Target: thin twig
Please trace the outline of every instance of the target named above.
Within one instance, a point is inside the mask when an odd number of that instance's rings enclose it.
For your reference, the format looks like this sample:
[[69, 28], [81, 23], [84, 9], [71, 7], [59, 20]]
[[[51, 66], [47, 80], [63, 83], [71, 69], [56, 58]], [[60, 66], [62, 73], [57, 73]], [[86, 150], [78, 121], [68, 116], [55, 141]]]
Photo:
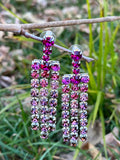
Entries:
[[47, 28], [54, 27], [69, 26], [75, 25], [86, 24], [98, 23], [105, 22], [109, 22], [113, 21], [120, 20], [120, 16], [111, 16], [107, 17], [99, 18], [90, 19], [86, 19], [72, 20], [56, 21], [51, 22], [39, 23], [23, 24], [0, 24], [0, 31], [4, 31], [17, 32], [21, 32], [21, 28], [26, 29], [32, 29]]
[[[20, 33], [20, 34], [25, 36], [25, 37], [34, 39], [42, 42], [43, 39], [40, 37], [34, 35], [27, 32], [23, 29], [22, 29]], [[54, 44], [54, 48], [55, 47], [61, 50], [65, 51], [69, 53], [72, 53], [72, 51], [68, 49], [63, 47], [56, 44]], [[87, 60], [85, 61], [90, 62], [94, 60], [93, 58], [87, 57], [83, 55], [82, 54], [82, 59]]]

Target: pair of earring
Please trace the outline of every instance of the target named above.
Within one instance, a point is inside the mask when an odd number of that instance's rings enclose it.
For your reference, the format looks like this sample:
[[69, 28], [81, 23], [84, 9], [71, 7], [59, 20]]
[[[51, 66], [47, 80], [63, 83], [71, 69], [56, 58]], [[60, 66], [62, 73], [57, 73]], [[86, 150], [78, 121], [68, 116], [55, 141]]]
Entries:
[[[48, 134], [56, 129], [56, 110], [58, 94], [59, 80], [59, 75], [60, 65], [59, 61], [54, 61], [50, 60], [50, 54], [52, 54], [52, 47], [54, 44], [55, 39], [55, 35], [50, 31], [46, 31], [41, 34], [43, 45], [44, 45], [43, 50], [43, 55], [42, 60], [34, 59], [31, 66], [32, 69], [31, 74], [32, 79], [31, 82], [31, 97], [32, 95], [31, 104], [32, 121], [31, 124], [32, 130], [41, 130], [41, 138], [46, 139], [48, 138]], [[80, 73], [80, 69], [79, 69], [82, 56], [82, 52], [79, 45], [74, 45], [70, 48], [72, 52], [71, 54], [73, 70], [73, 74], [65, 74], [62, 78], [62, 101], [61, 106], [62, 110], [63, 142], [70, 142], [71, 147], [77, 145], [78, 138], [79, 134], [81, 141], [86, 141], [87, 137], [87, 110], [86, 112], [88, 96], [87, 92], [88, 88], [89, 77], [87, 73]], [[49, 80], [50, 82], [50, 95], [48, 88]]]

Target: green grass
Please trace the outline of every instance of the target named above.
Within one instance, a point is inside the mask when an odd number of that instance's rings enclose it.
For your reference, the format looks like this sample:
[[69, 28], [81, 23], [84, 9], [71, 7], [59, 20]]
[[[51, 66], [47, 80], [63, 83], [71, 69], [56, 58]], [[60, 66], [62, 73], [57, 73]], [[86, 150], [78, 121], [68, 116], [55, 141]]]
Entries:
[[[57, 119], [57, 128], [55, 132], [51, 133], [48, 140], [42, 140], [40, 137], [40, 131], [35, 132], [31, 131], [30, 126], [30, 107], [24, 106], [24, 101], [30, 94], [30, 86], [28, 83], [29, 79], [30, 81], [29, 72], [31, 61], [28, 59], [26, 57], [31, 55], [40, 58], [42, 54], [41, 43], [34, 40], [25, 38], [21, 36], [13, 36], [14, 40], [16, 40], [19, 45], [14, 46], [18, 50], [22, 43], [27, 42], [34, 42], [33, 48], [27, 43], [24, 44], [25, 47], [24, 52], [24, 58], [22, 62], [14, 60], [17, 66], [16, 71], [22, 75], [22, 78], [17, 80], [18, 85], [11, 86], [7, 88], [0, 89], [0, 131], [0, 159], [10, 160], [8, 159], [17, 160], [21, 159], [26, 160], [32, 159], [39, 160], [52, 160], [55, 155], [60, 155], [64, 153], [74, 152], [73, 160], [77, 160], [79, 156], [79, 153], [83, 154], [86, 158], [86, 159], [90, 160], [91, 158], [87, 151], [81, 149], [82, 143], [79, 141], [78, 147], [74, 148], [69, 146], [62, 143], [61, 121], [60, 96], [59, 99]], [[112, 130], [112, 128], [116, 126], [119, 127], [119, 114], [116, 114], [117, 108], [115, 103], [119, 96], [120, 83], [119, 68], [118, 57], [114, 45], [117, 41], [117, 35], [119, 35], [119, 22], [105, 22], [97, 25], [100, 29], [100, 33], [92, 32], [92, 24], [89, 25], [90, 34], [85, 37], [78, 29], [71, 32], [66, 28], [63, 33], [60, 37], [56, 39], [56, 43], [67, 48], [66, 44], [70, 45], [76, 43], [81, 43], [81, 47], [85, 42], [89, 47], [89, 51], [90, 57], [96, 58], [94, 62], [89, 64], [87, 63], [82, 63], [82, 71], [88, 72], [90, 77], [89, 90], [88, 89], [89, 97], [89, 103], [92, 107], [89, 113], [88, 126], [92, 123], [93, 126], [97, 118], [100, 120], [102, 125], [102, 132], [104, 147], [99, 148], [100, 153], [105, 154], [106, 159], [110, 159], [107, 152], [107, 147], [105, 139], [105, 135]], [[71, 73], [71, 60], [69, 55], [60, 52], [56, 49], [53, 49], [53, 53], [51, 58], [55, 60], [60, 60], [61, 66], [60, 77], [66, 73]], [[109, 2], [104, 0], [104, 4], [100, 4], [100, 17], [107, 16], [109, 7]], [[28, 23], [19, 17], [11, 11], [4, 6], [5, 5], [0, 4], [2, 8], [10, 13], [15, 17], [19, 19], [23, 23]], [[89, 0], [86, 0], [88, 11], [88, 18], [92, 18], [92, 12]], [[107, 98], [105, 94], [109, 92], [109, 87], [115, 95], [113, 102], [108, 96]], [[9, 40], [6, 40], [6, 42], [9, 46], [13, 46], [15, 44]], [[115, 155], [116, 160], [120, 156], [113, 150], [110, 151]], [[112, 122], [111, 126], [111, 122], [107, 128], [105, 123], [108, 119]], [[26, 91], [23, 94], [18, 92], [22, 90]], [[14, 91], [15, 94], [12, 96], [9, 94]], [[36, 31], [41, 32], [41, 29]]]

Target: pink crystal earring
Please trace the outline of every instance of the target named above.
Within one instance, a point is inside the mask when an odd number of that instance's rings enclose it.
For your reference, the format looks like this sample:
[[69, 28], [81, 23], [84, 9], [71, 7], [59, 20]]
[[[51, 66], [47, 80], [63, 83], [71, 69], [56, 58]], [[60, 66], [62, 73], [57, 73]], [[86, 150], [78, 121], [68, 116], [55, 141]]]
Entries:
[[[85, 141], [87, 138], [87, 134], [86, 136], [87, 130], [87, 126], [86, 128], [87, 122], [87, 112], [86, 110], [87, 106], [88, 94], [86, 93], [88, 89], [88, 85], [87, 84], [89, 81], [89, 77], [87, 73], [82, 74], [82, 72], [80, 75], [80, 68], [79, 70], [80, 65], [80, 61], [82, 57], [82, 52], [79, 45], [74, 45], [70, 48], [72, 52], [71, 54], [73, 70], [73, 74], [65, 74], [62, 78], [62, 93], [63, 91], [62, 98], [62, 115], [63, 121], [62, 119], [63, 131], [63, 141], [65, 142], [69, 142], [70, 140], [70, 145], [72, 146], [76, 146], [78, 141], [78, 137], [80, 133], [80, 137], [81, 141]], [[80, 94], [80, 100], [79, 97], [79, 92]], [[70, 102], [70, 108], [69, 105], [69, 100]], [[80, 108], [79, 105], [79, 100], [80, 102]], [[80, 115], [79, 112], [79, 108], [80, 110]], [[70, 91], [70, 89], [71, 90], [71, 94]], [[80, 131], [79, 129], [80, 127]]]
[[[38, 65], [37, 69], [35, 70], [36, 78], [39, 78], [39, 69], [40, 71], [40, 83], [38, 79], [34, 79], [35, 82], [37, 82], [37, 86], [35, 87], [34, 92], [35, 92], [36, 90], [37, 94], [32, 100], [31, 103], [33, 107], [32, 108], [32, 117], [36, 117], [35, 118], [37, 117], [36, 122], [33, 123], [33, 118], [32, 119], [32, 128], [33, 130], [37, 130], [39, 127], [39, 122], [38, 124], [39, 117], [38, 112], [38, 108], [37, 106], [40, 100], [40, 122], [41, 138], [46, 139], [48, 138], [48, 134], [50, 131], [54, 131], [56, 127], [56, 110], [58, 94], [59, 80], [59, 75], [60, 65], [59, 61], [51, 61], [50, 59], [50, 55], [52, 52], [52, 47], [54, 44], [55, 39], [55, 35], [50, 31], [46, 31], [41, 34], [42, 41], [44, 46], [43, 49], [43, 53], [42, 60], [35, 60], [32, 63], [32, 68], [35, 68], [35, 66]], [[50, 87], [51, 85], [50, 92], [50, 98], [48, 98], [49, 92], [48, 88], [49, 80], [50, 78]], [[40, 85], [40, 93], [36, 88], [39, 87], [39, 83]], [[33, 103], [35, 100], [36, 105], [34, 107]], [[34, 109], [37, 112], [33, 112]], [[37, 98], [38, 96], [39, 94], [39, 99]], [[34, 71], [32, 71], [32, 75], [33, 73]], [[37, 61], [37, 63], [36, 65], [36, 61]], [[31, 84], [33, 81], [32, 79], [32, 81]]]

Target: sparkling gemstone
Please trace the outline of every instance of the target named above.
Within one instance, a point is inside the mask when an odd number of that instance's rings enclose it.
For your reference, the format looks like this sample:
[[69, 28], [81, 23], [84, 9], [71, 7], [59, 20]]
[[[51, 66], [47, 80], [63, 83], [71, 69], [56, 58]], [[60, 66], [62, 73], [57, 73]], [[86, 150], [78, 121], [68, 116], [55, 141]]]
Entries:
[[40, 91], [40, 96], [46, 96], [44, 97], [48, 96], [48, 89], [46, 88], [41, 88]]
[[31, 82], [31, 87], [36, 88], [40, 87], [39, 86], [39, 80], [37, 79], [32, 79]]
[[69, 94], [62, 94], [62, 101], [64, 102], [68, 102], [69, 100]]
[[45, 124], [41, 124], [41, 131], [44, 132], [48, 132], [48, 126]]
[[56, 117], [52, 116], [49, 117], [49, 122], [50, 124], [54, 124], [56, 121]]
[[50, 59], [49, 55], [43, 55], [42, 59], [45, 61], [49, 61]]
[[70, 91], [70, 87], [67, 85], [63, 85], [62, 88], [62, 92], [64, 93], [68, 93]]
[[82, 55], [81, 51], [77, 50], [79, 51], [76, 51], [72, 52], [71, 57], [74, 61], [79, 61], [82, 57]]
[[72, 117], [71, 120], [72, 125], [78, 125], [78, 117]]
[[77, 69], [73, 69], [73, 74], [79, 74], [80, 73], [80, 69], [78, 67]]
[[31, 68], [35, 70], [39, 70], [40, 68], [40, 64], [39, 60], [35, 62], [34, 60], [32, 63]]
[[63, 134], [65, 135], [69, 135], [69, 129], [70, 131], [69, 127], [65, 127], [67, 128], [63, 128]]
[[80, 121], [80, 125], [83, 127], [87, 125], [87, 119], [81, 119]]
[[60, 65], [59, 61], [52, 61], [51, 64], [51, 69], [54, 71], [59, 71], [60, 69]]
[[87, 133], [87, 127], [80, 127], [80, 134], [84, 135], [85, 134]]
[[69, 108], [69, 103], [62, 103], [61, 107], [62, 105], [62, 110], [68, 110]]
[[32, 70], [31, 73], [31, 77], [35, 79], [39, 77], [39, 71], [37, 70]]
[[87, 102], [80, 102], [80, 107], [82, 110], [86, 110], [87, 108]]
[[89, 81], [89, 75], [87, 73], [83, 73], [82, 75], [81, 73], [81, 82], [84, 83], [88, 83]]
[[41, 69], [45, 71], [49, 71], [50, 69], [50, 64], [48, 60], [48, 62], [42, 61], [41, 64]]
[[59, 82], [57, 81], [51, 81], [51, 88], [54, 89], [58, 89], [59, 86]]
[[62, 78], [62, 83], [66, 85], [69, 84], [70, 84], [70, 76], [68, 75], [64, 75]]
[[47, 114], [48, 112], [49, 111], [47, 106], [44, 106], [40, 108], [40, 112], [43, 114]]
[[51, 35], [51, 37], [44, 37], [43, 41], [43, 45], [47, 46], [45, 47], [50, 47], [54, 45], [54, 39]]
[[48, 105], [48, 101], [47, 97], [44, 97], [40, 98], [40, 103], [43, 107], [44, 106]]
[[87, 135], [86, 134], [84, 135], [81, 134], [80, 137], [81, 141], [84, 142], [87, 140]]
[[42, 131], [41, 134], [40, 138], [41, 137], [43, 139], [47, 139], [48, 137], [48, 132], [46, 132]]
[[43, 53], [47, 55], [50, 55], [52, 53], [52, 49], [49, 47], [44, 47], [43, 49]]
[[87, 101], [88, 99], [88, 94], [86, 93], [81, 93], [80, 96], [80, 101]]
[[82, 119], [87, 118], [87, 111], [85, 110], [81, 111], [80, 112], [80, 118]]
[[39, 93], [39, 90], [35, 88], [33, 89], [31, 89], [31, 96], [34, 97], [38, 97]]
[[79, 85], [75, 84], [72, 84], [71, 89], [74, 91], [78, 91], [79, 89]]
[[71, 116], [76, 117], [78, 116], [78, 110], [76, 109], [71, 109]]
[[80, 87], [80, 91], [83, 92], [87, 92], [88, 88], [88, 85], [86, 84], [81, 84]]
[[36, 114], [31, 116], [32, 118], [32, 122], [36, 122], [34, 123], [38, 122], [39, 118], [39, 116], [40, 115]]
[[62, 111], [62, 118], [68, 119], [69, 117], [69, 111]]
[[58, 80], [59, 78], [59, 74], [55, 72], [54, 74], [54, 71], [51, 75], [51, 79], [54, 80]]
[[30, 129], [35, 130], [39, 130], [39, 123], [37, 122], [32, 122], [31, 125], [32, 128]]
[[43, 71], [42, 69], [41, 73], [41, 77], [45, 78], [49, 78], [49, 71]]
[[78, 61], [73, 61], [72, 64], [73, 67], [76, 68], [80, 67], [80, 62]]
[[48, 122], [48, 116], [46, 115], [41, 115], [41, 117], [40, 118], [42, 123], [44, 123]]
[[76, 100], [72, 100], [71, 103], [71, 108], [76, 109], [74, 108], [78, 108], [78, 101]]
[[32, 107], [31, 110], [32, 115], [33, 114], [37, 114], [38, 112], [38, 108], [36, 107]]
[[74, 99], [78, 99], [78, 92], [71, 92], [71, 98]]
[[51, 115], [55, 115], [56, 113], [56, 108], [50, 107], [49, 110], [49, 114]]
[[51, 90], [50, 95], [52, 98], [57, 98], [58, 96], [58, 91], [56, 90]]
[[46, 87], [48, 84], [48, 79], [44, 78], [45, 79], [40, 79], [40, 84], [42, 87]]
[[78, 125], [72, 125], [71, 128], [71, 132], [74, 132], [72, 133], [77, 132], [78, 132]]
[[52, 107], [56, 107], [57, 105], [57, 99], [50, 99], [49, 101], [49, 105]]
[[75, 75], [71, 77], [70, 82], [74, 84], [79, 84], [80, 82], [80, 76], [79, 75]]
[[32, 98], [31, 103], [33, 106], [37, 106], [39, 101], [38, 98], [34, 97], [36, 98]]
[[63, 127], [69, 127], [69, 119], [63, 119], [62, 122]]

